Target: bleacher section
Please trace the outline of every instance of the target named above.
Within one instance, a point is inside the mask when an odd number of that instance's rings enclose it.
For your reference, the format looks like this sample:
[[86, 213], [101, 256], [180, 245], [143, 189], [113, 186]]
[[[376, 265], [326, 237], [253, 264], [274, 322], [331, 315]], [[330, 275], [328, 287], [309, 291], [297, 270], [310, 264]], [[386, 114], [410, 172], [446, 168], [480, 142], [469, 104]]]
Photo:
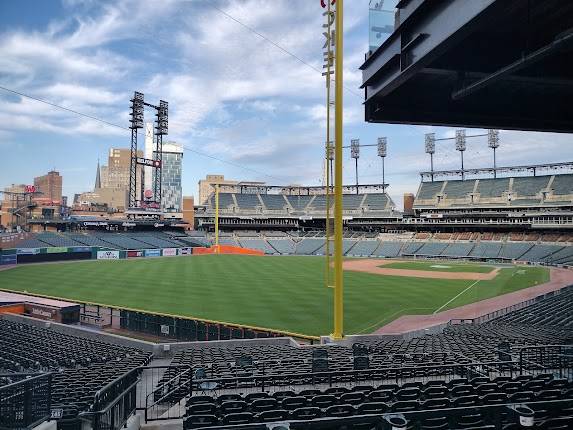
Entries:
[[267, 241], [272, 248], [276, 250], [277, 253], [285, 255], [293, 254], [295, 250], [295, 246], [291, 239], [267, 239]]
[[295, 211], [303, 211], [307, 206], [313, 198], [315, 196], [300, 195], [302, 196], [292, 195], [290, 196], [285, 196], [286, 200], [288, 201]]
[[5, 320], [0, 317], [0, 374], [19, 372], [40, 371], [52, 371], [52, 409], [62, 408], [66, 418], [75, 418], [78, 413], [88, 411], [92, 405], [96, 391], [133, 368], [148, 364], [151, 354], [136, 349], [65, 334], [51, 330]]
[[365, 257], [371, 256], [376, 249], [379, 245], [379, 242], [375, 240], [361, 240], [363, 241], [358, 241], [356, 245], [352, 249], [350, 255], [354, 256]]
[[[570, 429], [573, 413], [572, 402], [566, 403], [567, 407], [537, 403], [573, 399], [573, 381], [560, 376], [560, 369], [573, 365], [564, 348], [544, 345], [566, 345], [573, 340], [573, 290], [569, 289], [516, 311], [511, 312], [482, 324], [451, 325], [441, 333], [405, 339], [362, 338], [360, 344], [304, 348], [286, 345], [247, 346], [241, 345], [184, 350], [175, 354], [174, 364], [191, 366], [195, 369], [209, 368], [211, 381], [216, 381], [217, 390], [205, 392], [198, 381], [195, 393], [187, 400], [184, 427], [211, 426], [336, 418], [385, 413], [404, 413], [405, 418], [411, 419], [411, 428], [436, 429], [464, 428], [483, 429], [497, 428], [484, 425], [494, 415], [488, 406], [507, 404], [528, 404], [534, 411], [536, 429]], [[407, 411], [436, 411], [416, 424]], [[264, 390], [259, 387], [262, 375], [273, 375]], [[506, 413], [500, 420], [519, 420]], [[522, 428], [516, 424], [502, 427], [507, 430]], [[334, 422], [328, 428], [341, 428]], [[232, 391], [237, 385], [240, 381], [241, 389]]]
[[482, 242], [475, 245], [475, 246], [469, 255], [472, 257], [481, 258], [497, 258], [500, 252], [502, 245], [501, 243], [494, 243]]
[[376, 257], [393, 258], [399, 256], [403, 243], [399, 242], [381, 242], [379, 246], [372, 254], [372, 256]]
[[257, 194], [246, 194], [236, 193], [234, 194], [238, 207], [241, 209], [254, 209], [261, 206], [261, 203], [259, 199]]
[[509, 191], [510, 178], [503, 178], [501, 179], [480, 179], [476, 191], [480, 194], [480, 198], [495, 198], [502, 197], [503, 193]]
[[517, 260], [528, 251], [533, 245], [529, 243], [504, 243], [500, 251], [499, 257], [512, 260]]
[[387, 194], [381, 194], [375, 193], [377, 194], [367, 194], [363, 204], [365, 208], [369, 211], [376, 210], [388, 210], [390, 205], [393, 205], [392, 201], [389, 198]]
[[541, 191], [546, 189], [550, 180], [551, 176], [541, 176], [537, 177], [515, 177], [513, 181], [513, 185], [512, 190], [519, 196], [534, 196], [538, 195]]
[[467, 257], [470, 253], [474, 247], [474, 243], [450, 243], [447, 247], [441, 254], [442, 256], [447, 257]]
[[271, 210], [283, 210], [288, 205], [283, 195], [279, 195], [261, 194], [260, 196], [266, 209]]
[[325, 239], [309, 238], [303, 238], [301, 241], [295, 244], [295, 254], [300, 255], [312, 255], [316, 253], [319, 249], [323, 247], [325, 243]]
[[441, 190], [443, 185], [443, 181], [436, 181], [434, 182], [422, 182], [418, 191], [417, 198], [425, 200], [434, 199]]
[[556, 175], [551, 186], [552, 190], [553, 190], [553, 194], [558, 195], [573, 195], [573, 175]]
[[473, 192], [475, 184], [475, 181], [447, 181], [445, 188], [443, 192], [446, 198], [465, 198], [468, 194]]
[[[455, 219], [463, 220], [467, 223], [481, 224], [483, 220], [478, 215], [486, 211], [490, 218], [501, 224], [510, 224], [516, 221], [507, 217], [508, 214], [518, 212], [526, 208], [533, 213], [521, 217], [518, 222], [528, 224], [540, 223], [549, 224], [554, 223], [559, 229], [559, 223], [554, 214], [546, 214], [548, 208], [554, 208], [561, 211], [564, 207], [573, 207], [573, 174], [563, 174], [561, 175], [520, 176], [501, 178], [488, 178], [426, 182], [421, 183], [414, 202], [414, 209], [422, 221], [429, 214], [433, 219], [443, 223], [451, 222]], [[448, 220], [443, 220], [435, 215], [441, 212], [448, 215]], [[535, 212], [541, 213], [542, 217], [536, 216]]]
[[273, 247], [268, 244], [265, 240], [259, 239], [239, 239], [239, 245], [245, 248], [253, 249], [262, 251], [266, 254], [275, 254], [277, 253]]

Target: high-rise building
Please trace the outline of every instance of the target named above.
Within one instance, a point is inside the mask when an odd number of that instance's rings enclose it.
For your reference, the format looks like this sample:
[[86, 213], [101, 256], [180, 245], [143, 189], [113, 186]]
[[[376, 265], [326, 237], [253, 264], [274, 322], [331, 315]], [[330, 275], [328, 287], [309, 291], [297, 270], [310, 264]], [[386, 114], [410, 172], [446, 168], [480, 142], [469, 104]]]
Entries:
[[[153, 123], [146, 123], [145, 125], [146, 127], [144, 157], [147, 159], [152, 159], [154, 151], [154, 144]], [[144, 166], [144, 191], [153, 190], [153, 168], [149, 166]]]
[[[131, 157], [130, 149], [120, 148], [112, 148], [109, 150], [108, 165], [99, 167], [101, 188], [123, 188], [127, 190], [129, 187], [129, 180]], [[138, 178], [141, 178], [141, 166], [138, 166]], [[137, 156], [141, 157], [142, 153], [139, 150]]]
[[162, 189], [161, 204], [161, 208], [164, 213], [176, 213], [180, 214], [182, 211], [182, 166], [183, 150], [181, 146], [173, 142], [168, 142], [163, 144], [162, 149], [161, 185]]
[[184, 196], [182, 206], [182, 217], [185, 222], [187, 222], [186, 230], [194, 230], [194, 196]]
[[62, 182], [63, 184], [62, 176], [56, 171], [50, 171], [48, 174], [34, 178], [34, 185], [37, 191], [41, 193], [38, 197], [35, 198], [35, 201], [40, 202], [45, 205], [61, 206], [62, 196]]

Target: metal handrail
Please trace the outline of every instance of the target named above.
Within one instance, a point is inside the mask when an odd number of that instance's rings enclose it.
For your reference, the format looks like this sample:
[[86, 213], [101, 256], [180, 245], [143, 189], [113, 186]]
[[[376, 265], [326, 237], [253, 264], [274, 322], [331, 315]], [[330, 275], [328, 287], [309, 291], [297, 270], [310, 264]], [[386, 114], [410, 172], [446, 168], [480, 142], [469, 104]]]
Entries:
[[[146, 369], [155, 368], [162, 368], [181, 367], [185, 367], [188, 369], [178, 375], [177, 375], [157, 386], [154, 391], [156, 391], [164, 387], [169, 384], [175, 380], [188, 373], [188, 372], [192, 372], [192, 367], [188, 365], [175, 365], [171, 366], [154, 366], [146, 367]], [[152, 392], [146, 395], [145, 404], [147, 408], [148, 401], [148, 398], [156, 393]]]
[[374, 375], [384, 372], [391, 372], [405, 373], [411, 371], [436, 370], [445, 369], [447, 370], [466, 367], [485, 366], [492, 367], [496, 365], [502, 366], [515, 365], [520, 364], [516, 361], [493, 361], [491, 362], [480, 362], [460, 363], [423, 366], [388, 367], [374, 368], [355, 370], [331, 371], [296, 373], [275, 373], [264, 375], [236, 376], [234, 377], [204, 378], [196, 381], [205, 382], [216, 382], [220, 383], [231, 382], [238, 382], [246, 380], [264, 382], [267, 380], [279, 379], [312, 378], [331, 378], [342, 376], [350, 376], [355, 375], [359, 376], [370, 375]]

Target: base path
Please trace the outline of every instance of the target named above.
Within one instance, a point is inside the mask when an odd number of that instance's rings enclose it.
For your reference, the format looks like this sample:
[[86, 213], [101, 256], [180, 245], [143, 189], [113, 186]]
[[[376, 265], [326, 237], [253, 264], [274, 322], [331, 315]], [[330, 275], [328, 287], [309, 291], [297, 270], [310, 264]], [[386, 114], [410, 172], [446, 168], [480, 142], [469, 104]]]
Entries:
[[374, 334], [400, 334], [431, 327], [440, 324], [446, 323], [453, 319], [473, 319], [508, 307], [534, 298], [541, 295], [554, 291], [573, 284], [573, 271], [568, 269], [550, 268], [550, 281], [544, 284], [534, 286], [514, 292], [466, 305], [431, 315], [409, 315], [403, 316], [378, 329]]
[[374, 274], [383, 275], [426, 278], [441, 279], [466, 280], [491, 280], [495, 278], [499, 272], [499, 268], [494, 269], [488, 273], [458, 272], [450, 272], [404, 269], [378, 267], [383, 265], [395, 263], [401, 261], [395, 260], [365, 259], [358, 259], [356, 260], [348, 260], [343, 262], [343, 270], [363, 272]]

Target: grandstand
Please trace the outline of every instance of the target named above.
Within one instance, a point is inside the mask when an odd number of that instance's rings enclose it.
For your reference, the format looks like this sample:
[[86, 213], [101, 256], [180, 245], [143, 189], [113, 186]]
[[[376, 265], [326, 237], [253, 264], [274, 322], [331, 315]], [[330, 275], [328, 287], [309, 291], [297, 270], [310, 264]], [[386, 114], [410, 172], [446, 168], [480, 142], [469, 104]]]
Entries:
[[[501, 406], [519, 404], [532, 416], [537, 428], [550, 429], [569, 428], [573, 419], [573, 362], [568, 347], [573, 340], [573, 290], [569, 288], [540, 298], [528, 306], [494, 315], [483, 322], [476, 320], [453, 321], [439, 333], [408, 336], [373, 336], [350, 338], [338, 345], [302, 346], [286, 339], [267, 341], [180, 345], [168, 360], [168, 367], [157, 367], [148, 349], [121, 345], [121, 339], [99, 335], [98, 339], [78, 328], [70, 335], [58, 327], [45, 328], [22, 317], [0, 318], [0, 400], [9, 387], [23, 385], [26, 380], [19, 379], [20, 372], [36, 372], [29, 381], [37, 381], [45, 371], [56, 371], [35, 394], [36, 414], [48, 413], [45, 408], [49, 398], [60, 424], [74, 427], [82, 421], [98, 426], [96, 417], [107, 417], [108, 406], [133, 396], [112, 428], [119, 428], [140, 406], [148, 423], [159, 423], [167, 418], [174, 419], [187, 429], [205, 426], [217, 429], [244, 424], [287, 422], [294, 428], [323, 428], [325, 420], [332, 429], [367, 423], [372, 428], [392, 414], [400, 413], [409, 425], [424, 428], [518, 428], [519, 416], [497, 412]], [[0, 422], [5, 426], [18, 422], [17, 408], [23, 399], [4, 404]], [[95, 394], [107, 384], [105, 399]]]

